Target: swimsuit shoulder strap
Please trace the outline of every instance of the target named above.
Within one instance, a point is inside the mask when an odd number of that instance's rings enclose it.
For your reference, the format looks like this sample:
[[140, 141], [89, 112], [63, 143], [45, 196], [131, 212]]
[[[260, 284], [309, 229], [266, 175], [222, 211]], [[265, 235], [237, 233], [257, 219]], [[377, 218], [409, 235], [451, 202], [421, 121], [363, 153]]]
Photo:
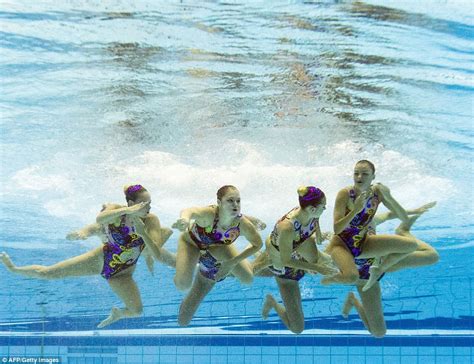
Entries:
[[211, 206], [215, 208], [215, 211], [214, 218], [212, 226], [212, 230], [216, 229], [219, 221], [219, 211], [218, 206], [213, 206], [215, 205]]
[[375, 186], [372, 186], [371, 188], [374, 198], [375, 196], [378, 200], [379, 198], [376, 188], [375, 187]]
[[282, 219], [282, 220], [287, 219], [291, 221], [295, 220], [294, 219], [294, 218], [289, 217], [290, 214], [298, 208], [296, 207], [292, 208], [289, 212], [286, 213]]

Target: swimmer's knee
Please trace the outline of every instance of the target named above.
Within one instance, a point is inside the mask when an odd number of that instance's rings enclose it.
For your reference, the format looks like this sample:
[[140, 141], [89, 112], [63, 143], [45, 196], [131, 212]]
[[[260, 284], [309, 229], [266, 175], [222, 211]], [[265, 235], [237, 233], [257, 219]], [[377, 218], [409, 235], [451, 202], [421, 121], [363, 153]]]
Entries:
[[406, 253], [411, 253], [417, 250], [418, 250], [419, 246], [416, 240], [415, 239], [411, 239], [405, 243], [404, 246]]
[[440, 258], [439, 255], [439, 254], [435, 249], [431, 249], [428, 256], [428, 264], [430, 264], [430, 265], [438, 263]]
[[341, 272], [341, 274], [343, 282], [350, 284], [354, 284], [358, 281], [359, 277], [359, 272], [356, 270], [351, 271]]
[[241, 284], [247, 285], [251, 285], [253, 282], [253, 275], [249, 273], [250, 274], [245, 274], [245, 275], [240, 277], [239, 280]]
[[302, 322], [299, 322], [291, 324], [290, 328], [289, 328], [291, 332], [296, 333], [294, 334], [299, 334], [303, 332], [305, 327], [304, 322], [305, 321], [300, 321]]
[[183, 305], [181, 305], [179, 310], [178, 319], [178, 325], [182, 327], [188, 326], [192, 319], [192, 316], [186, 311], [188, 310], [183, 309]]
[[178, 317], [178, 325], [182, 327], [184, 327], [188, 326], [191, 320], [190, 318]]
[[377, 328], [379, 329], [372, 330], [370, 331], [373, 337], [374, 336], [376, 338], [383, 338], [386, 334], [386, 328]]

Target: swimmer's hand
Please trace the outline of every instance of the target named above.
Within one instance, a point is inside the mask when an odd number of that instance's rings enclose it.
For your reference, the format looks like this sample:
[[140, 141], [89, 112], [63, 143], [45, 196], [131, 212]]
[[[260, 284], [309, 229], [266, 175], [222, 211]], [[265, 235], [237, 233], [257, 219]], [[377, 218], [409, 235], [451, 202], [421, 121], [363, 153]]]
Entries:
[[80, 240], [85, 240], [88, 238], [88, 234], [85, 231], [81, 230], [76, 230], [78, 231], [73, 231], [69, 233], [66, 235], [66, 239], [71, 241]]
[[334, 234], [334, 233], [327, 231], [329, 232], [326, 232], [322, 233], [322, 239], [323, 239], [322, 241], [328, 240], [329, 241], [333, 238]]
[[426, 204], [414, 210], [414, 213], [417, 214], [422, 214], [424, 213], [433, 207], [437, 204], [437, 201], [433, 201], [431, 202]]
[[256, 228], [261, 231], [263, 231], [266, 227], [266, 225], [263, 221], [259, 219], [255, 219], [255, 221], [253, 223]]
[[150, 206], [150, 201], [146, 202], [141, 202], [127, 208], [126, 214], [131, 215], [145, 215], [149, 212]]
[[145, 258], [146, 264], [149, 271], [152, 276], [154, 276], [154, 259], [152, 255], [148, 254], [147, 254]]
[[219, 269], [215, 276], [216, 281], [225, 278], [232, 271], [236, 264], [230, 259], [231, 260], [222, 261], [218, 261]]
[[177, 229], [182, 232], [184, 232], [189, 228], [191, 223], [190, 220], [183, 218], [181, 218], [176, 221], [176, 222], [172, 224], [172, 228]]
[[142, 235], [146, 233], [146, 229], [145, 224], [141, 218], [135, 217], [133, 219], [132, 218], [133, 224], [136, 230], [139, 235]]
[[354, 211], [358, 212], [357, 213], [361, 212], [364, 208], [368, 198], [370, 197], [371, 192], [369, 191], [364, 191], [355, 199], [354, 204]]

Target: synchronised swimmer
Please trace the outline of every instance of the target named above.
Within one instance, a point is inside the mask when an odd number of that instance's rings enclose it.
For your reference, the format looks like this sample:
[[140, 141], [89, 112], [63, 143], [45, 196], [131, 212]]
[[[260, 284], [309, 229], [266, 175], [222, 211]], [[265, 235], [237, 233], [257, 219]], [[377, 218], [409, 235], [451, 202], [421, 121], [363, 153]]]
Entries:
[[[383, 337], [387, 331], [381, 301], [380, 279], [387, 273], [409, 268], [435, 264], [439, 258], [435, 248], [411, 235], [410, 230], [417, 219], [437, 203], [433, 202], [412, 210], [405, 210], [394, 198], [387, 187], [379, 183], [373, 184], [375, 177], [375, 166], [369, 161], [363, 160], [356, 163], [354, 170], [354, 184], [339, 191], [336, 199], [334, 213], [334, 233], [321, 233], [319, 219], [326, 207], [326, 196], [322, 190], [312, 185], [298, 188], [298, 205], [277, 221], [261, 253], [262, 239], [258, 231], [267, 227], [259, 218], [240, 214], [240, 193], [236, 187], [227, 185], [217, 190], [217, 205], [184, 209], [172, 227], [180, 231], [176, 256], [163, 247], [172, 233], [171, 229], [162, 227], [157, 216], [150, 213], [151, 197], [146, 188], [139, 184], [124, 187], [124, 193], [127, 204], [104, 204], [94, 223], [67, 235], [68, 240], [82, 240], [94, 235], [99, 236], [103, 242], [102, 246], [83, 254], [49, 266], [36, 265], [16, 266], [5, 252], [0, 253], [0, 260], [10, 272], [32, 278], [53, 279], [101, 274], [124, 304], [124, 308], [113, 307], [109, 316], [97, 325], [102, 328], [124, 318], [140, 316], [144, 308], [133, 274], [139, 256], [143, 253], [149, 270], [153, 274], [154, 259], [176, 269], [174, 283], [178, 290], [187, 292], [179, 308], [178, 323], [183, 326], [188, 325], [201, 303], [216, 284], [229, 276], [235, 277], [243, 284], [251, 284], [254, 276], [275, 277], [283, 302], [282, 306], [270, 293], [265, 297], [261, 315], [265, 320], [273, 308], [288, 329], [295, 333], [304, 331], [304, 316], [299, 285], [299, 280], [307, 273], [323, 275], [321, 285], [340, 284], [354, 285], [359, 293], [360, 301], [353, 292], [349, 293], [343, 305], [342, 314], [345, 318], [354, 307], [368, 331], [375, 337]], [[376, 226], [394, 217], [402, 220], [394, 235], [376, 234]], [[233, 243], [241, 234], [250, 244], [239, 253]], [[325, 240], [331, 240], [324, 253], [316, 248]], [[375, 214], [380, 203], [386, 206], [390, 212]], [[247, 258], [252, 256], [256, 257], [251, 264]]]

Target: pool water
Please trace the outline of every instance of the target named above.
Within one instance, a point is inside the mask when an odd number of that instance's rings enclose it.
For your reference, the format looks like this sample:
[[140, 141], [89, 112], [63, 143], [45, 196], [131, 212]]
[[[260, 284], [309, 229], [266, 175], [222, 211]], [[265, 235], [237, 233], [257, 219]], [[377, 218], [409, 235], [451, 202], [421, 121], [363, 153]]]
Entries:
[[[372, 339], [354, 312], [346, 321], [340, 314], [344, 298], [351, 286], [321, 287], [318, 276], [307, 275], [301, 282], [306, 329], [300, 336], [289, 333], [274, 312], [266, 322], [260, 316], [262, 301], [268, 292], [280, 297], [274, 279], [256, 278], [252, 286], [242, 286], [231, 277], [216, 286], [201, 305], [189, 328], [177, 326], [177, 311], [183, 296], [173, 287], [173, 270], [157, 264], [152, 277], [141, 260], [135, 273], [144, 304], [144, 317], [120, 321], [101, 331], [95, 327], [119, 302], [100, 276], [43, 282], [12, 275], [0, 266], [3, 288], [0, 294], [0, 357], [57, 357], [68, 363], [373, 363], [470, 363], [473, 359], [473, 203], [473, 16], [469, 2], [434, 1], [417, 4], [391, 1], [297, 1], [276, 3], [228, 2], [178, 2], [6, 1], [0, 9], [1, 142], [0, 245], [18, 265], [51, 264], [99, 246], [99, 239], [71, 243], [64, 238], [68, 232], [94, 221], [103, 202], [122, 202], [122, 185], [139, 181], [152, 193], [152, 208], [164, 226], [171, 226], [185, 207], [213, 204], [216, 189], [225, 184], [237, 185], [242, 195], [242, 212], [261, 218], [268, 226], [261, 236], [267, 237], [277, 219], [296, 204], [296, 188], [301, 185], [317, 185], [328, 195], [328, 209], [320, 219], [323, 230], [332, 230], [333, 201], [339, 188], [350, 184], [353, 164], [360, 159], [370, 159], [377, 167], [376, 180], [386, 184], [403, 207], [414, 208], [432, 200], [439, 203], [417, 221], [412, 232], [435, 247], [441, 255], [437, 265], [387, 274], [381, 282], [388, 333], [384, 339]], [[398, 222], [392, 221], [380, 226], [378, 232], [392, 232]], [[177, 230], [165, 246], [176, 252]], [[247, 242], [238, 240], [237, 247], [244, 248]]]

